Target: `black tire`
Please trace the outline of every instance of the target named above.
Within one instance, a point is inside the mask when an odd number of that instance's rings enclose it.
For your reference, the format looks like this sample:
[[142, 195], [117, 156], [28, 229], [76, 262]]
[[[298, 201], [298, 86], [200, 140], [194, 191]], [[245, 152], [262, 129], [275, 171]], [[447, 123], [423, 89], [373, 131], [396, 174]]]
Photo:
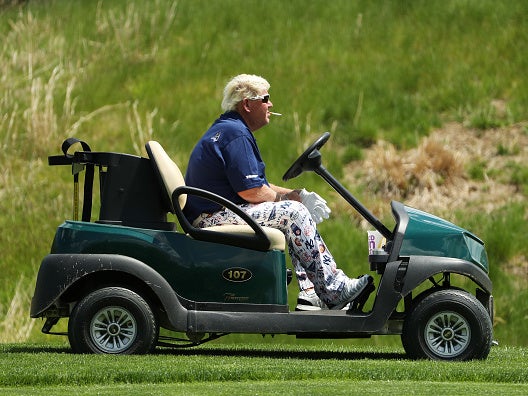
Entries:
[[417, 302], [405, 319], [401, 338], [403, 346], [408, 356], [414, 359], [453, 360], [462, 361], [486, 358], [491, 348], [493, 333], [491, 320], [489, 314], [480, 302], [471, 294], [461, 290], [449, 289], [443, 289], [432, 293]]
[[158, 322], [150, 306], [140, 295], [128, 289], [119, 287], [107, 287], [95, 291], [82, 298], [75, 307], [69, 319], [68, 328], [68, 337], [72, 350], [76, 353], [138, 354], [144, 354], [153, 351], [157, 342], [159, 331]]

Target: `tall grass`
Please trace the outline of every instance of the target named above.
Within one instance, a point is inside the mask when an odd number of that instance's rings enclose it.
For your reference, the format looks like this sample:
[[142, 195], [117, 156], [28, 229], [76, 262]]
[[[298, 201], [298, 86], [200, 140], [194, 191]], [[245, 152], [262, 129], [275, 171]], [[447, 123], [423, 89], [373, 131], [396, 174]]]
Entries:
[[28, 317], [27, 312], [27, 308], [31, 299], [31, 289], [27, 287], [27, 283], [22, 275], [16, 284], [13, 297], [7, 310], [0, 323], [0, 343], [5, 343], [18, 342], [26, 340], [30, 337], [33, 328], [36, 322]]
[[[325, 160], [328, 168], [339, 177], [344, 176], [346, 162], [361, 158], [361, 150], [383, 139], [393, 146], [392, 160], [397, 160], [401, 149], [412, 149], [435, 127], [454, 120], [479, 129], [528, 120], [527, 31], [524, 21], [528, 3], [521, 0], [507, 2], [479, 1], [326, 1], [186, 0], [162, 1], [90, 0], [79, 2], [51, 0], [35, 2], [3, 2], [0, 15], [0, 162], [4, 168], [0, 175], [1, 264], [0, 318], [7, 318], [12, 304], [29, 299], [15, 290], [31, 290], [40, 260], [47, 253], [56, 226], [71, 214], [70, 170], [47, 166], [46, 156], [59, 153], [62, 140], [74, 135], [88, 142], [93, 150], [142, 153], [145, 141], [154, 138], [160, 141], [183, 168], [194, 142], [219, 113], [220, 92], [228, 77], [241, 72], [260, 73], [272, 82], [271, 95], [276, 110], [286, 114], [257, 135], [272, 180], [278, 182], [284, 170], [308, 142], [325, 130], [333, 132]], [[351, 243], [341, 237], [349, 219], [346, 215], [334, 225], [323, 223], [322, 232], [346, 270], [356, 273], [365, 270], [363, 243]], [[456, 177], [458, 170], [448, 152], [444, 155], [446, 163], [430, 164], [425, 156], [421, 165], [434, 168], [425, 184]], [[325, 191], [336, 208], [339, 201], [315, 175], [306, 175], [290, 184]], [[493, 220], [481, 214], [470, 220], [500, 249], [500, 237], [493, 233]], [[525, 188], [525, 167], [518, 164], [512, 181]], [[525, 257], [517, 242], [507, 257]], [[506, 327], [501, 335], [516, 343], [528, 342], [511, 335]], [[369, 185], [356, 185], [353, 189], [363, 196]], [[412, 184], [398, 191], [404, 195], [417, 186]], [[527, 324], [520, 319], [512, 333], [517, 332]], [[389, 174], [391, 163], [385, 162]]]
[[[102, 102], [99, 106], [89, 111], [77, 111], [77, 83], [82, 80], [86, 60], [72, 58], [71, 50], [76, 50], [79, 41], [68, 42], [67, 37], [56, 32], [61, 28], [55, 25], [55, 16], [47, 11], [22, 7], [9, 9], [3, 15], [9, 28], [4, 34], [2, 57], [0, 109], [0, 161], [4, 166], [0, 181], [0, 225], [3, 231], [2, 242], [3, 251], [7, 251], [2, 262], [2, 291], [0, 295], [0, 341], [16, 341], [28, 339], [34, 324], [27, 321], [30, 298], [39, 262], [48, 250], [55, 227], [71, 213], [70, 187], [66, 184], [69, 172], [62, 169], [52, 169], [47, 166], [46, 156], [59, 153], [61, 141], [66, 137], [75, 136], [95, 119], [105, 119], [105, 116], [119, 117], [129, 137], [130, 145], [139, 155], [145, 141], [152, 137], [156, 109], [144, 112], [138, 106], [138, 100], [113, 103]], [[98, 24], [104, 26], [104, 21]]]

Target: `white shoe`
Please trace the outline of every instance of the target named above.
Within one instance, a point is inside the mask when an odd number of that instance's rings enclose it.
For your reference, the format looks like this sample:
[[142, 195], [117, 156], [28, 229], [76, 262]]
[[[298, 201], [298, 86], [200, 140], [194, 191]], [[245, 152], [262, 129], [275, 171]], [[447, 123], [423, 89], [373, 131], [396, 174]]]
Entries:
[[333, 304], [328, 306], [330, 310], [340, 310], [355, 300], [368, 285], [372, 283], [373, 279], [370, 275], [364, 275], [360, 277], [355, 279], [351, 279], [344, 286], [339, 300]]
[[298, 296], [297, 302], [296, 311], [310, 311], [323, 310], [327, 310], [328, 308], [320, 299], [314, 291], [310, 293], [306, 292], [305, 290], [301, 290]]

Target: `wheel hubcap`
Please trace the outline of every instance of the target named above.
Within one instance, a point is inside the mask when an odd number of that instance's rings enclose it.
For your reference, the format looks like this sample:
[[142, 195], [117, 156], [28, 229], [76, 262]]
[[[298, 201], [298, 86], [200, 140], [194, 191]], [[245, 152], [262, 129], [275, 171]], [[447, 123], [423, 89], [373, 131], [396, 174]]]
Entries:
[[137, 336], [137, 325], [135, 320], [129, 311], [121, 307], [105, 307], [97, 312], [92, 319], [90, 327], [91, 338], [94, 343], [102, 352], [109, 353], [121, 353], [130, 347]]
[[429, 349], [437, 355], [451, 358], [460, 355], [468, 347], [471, 337], [471, 332], [469, 324], [464, 317], [454, 312], [440, 312], [433, 316], [427, 323], [424, 330], [424, 338]]

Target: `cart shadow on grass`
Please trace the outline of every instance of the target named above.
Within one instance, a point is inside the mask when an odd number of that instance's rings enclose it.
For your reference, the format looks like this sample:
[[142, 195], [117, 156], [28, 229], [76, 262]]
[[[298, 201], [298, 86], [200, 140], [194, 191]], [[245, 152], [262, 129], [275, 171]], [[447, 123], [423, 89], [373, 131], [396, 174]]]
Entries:
[[[409, 360], [408, 356], [404, 352], [374, 351], [344, 351], [310, 350], [304, 351], [283, 349], [281, 350], [271, 350], [263, 346], [262, 349], [247, 348], [239, 347], [235, 350], [228, 347], [224, 348], [198, 348], [184, 349], [158, 348], [151, 355], [175, 355], [188, 356], [221, 357], [237, 357], [260, 358], [315, 360], [361, 360], [365, 359], [376, 360]], [[74, 354], [68, 346], [17, 344], [11, 345], [5, 345], [1, 348], [3, 353], [20, 354], [30, 353], [37, 354], [47, 353], [52, 354]]]

